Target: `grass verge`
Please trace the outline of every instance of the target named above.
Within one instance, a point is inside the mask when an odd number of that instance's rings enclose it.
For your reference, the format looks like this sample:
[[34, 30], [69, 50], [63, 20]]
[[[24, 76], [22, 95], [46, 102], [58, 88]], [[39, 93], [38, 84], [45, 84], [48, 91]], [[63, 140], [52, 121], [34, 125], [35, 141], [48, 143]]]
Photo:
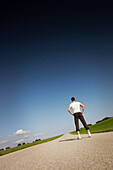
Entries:
[[54, 140], [64, 135], [62, 134], [63, 135], [59, 135], [51, 138], [45, 139], [38, 141], [26, 144], [18, 146], [8, 149], [1, 151], [0, 152], [0, 156], [13, 152], [26, 148], [39, 144], [40, 144]]
[[[91, 133], [95, 133], [106, 132], [113, 131], [113, 117], [111, 118], [110, 118], [101, 122], [95, 124], [90, 126], [88, 126], [91, 132]], [[86, 128], [81, 128], [80, 131], [81, 134], [85, 134], [88, 132], [84, 129]], [[69, 133], [72, 134], [74, 135], [78, 133], [75, 131]]]

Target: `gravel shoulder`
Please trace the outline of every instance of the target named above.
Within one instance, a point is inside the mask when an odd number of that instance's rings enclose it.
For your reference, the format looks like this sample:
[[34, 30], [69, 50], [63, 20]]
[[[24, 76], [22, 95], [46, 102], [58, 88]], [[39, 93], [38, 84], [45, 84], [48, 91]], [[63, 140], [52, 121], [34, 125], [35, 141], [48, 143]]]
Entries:
[[78, 141], [76, 135], [66, 134], [56, 140], [34, 146], [21, 150], [5, 155], [0, 157], [0, 170], [76, 170], [108, 170], [113, 170], [113, 132], [108, 132], [104, 133], [98, 133], [92, 134], [92, 138], [88, 138], [88, 134], [81, 135], [82, 139]]

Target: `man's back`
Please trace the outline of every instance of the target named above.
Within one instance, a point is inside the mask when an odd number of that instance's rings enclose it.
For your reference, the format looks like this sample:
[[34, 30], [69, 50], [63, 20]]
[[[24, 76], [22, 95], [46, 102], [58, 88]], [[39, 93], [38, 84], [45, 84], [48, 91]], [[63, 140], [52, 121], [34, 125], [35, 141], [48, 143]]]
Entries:
[[72, 107], [73, 113], [81, 112], [80, 108], [80, 104], [82, 103], [78, 102], [74, 101], [76, 102], [72, 102], [70, 105], [71, 109]]

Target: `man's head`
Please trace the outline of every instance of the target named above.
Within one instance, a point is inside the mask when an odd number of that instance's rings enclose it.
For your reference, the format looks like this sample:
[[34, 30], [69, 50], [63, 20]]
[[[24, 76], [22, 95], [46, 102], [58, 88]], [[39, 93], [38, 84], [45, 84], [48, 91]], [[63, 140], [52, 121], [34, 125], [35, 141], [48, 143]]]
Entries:
[[75, 101], [75, 98], [73, 97], [71, 98], [72, 102]]

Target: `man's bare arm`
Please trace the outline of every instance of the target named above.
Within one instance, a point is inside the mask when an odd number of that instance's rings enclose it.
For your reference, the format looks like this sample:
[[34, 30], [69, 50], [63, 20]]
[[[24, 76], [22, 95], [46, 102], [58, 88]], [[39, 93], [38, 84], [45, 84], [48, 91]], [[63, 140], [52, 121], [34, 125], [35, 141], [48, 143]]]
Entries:
[[73, 114], [70, 110], [71, 108], [70, 105], [68, 109], [69, 113], [71, 113], [72, 116]]
[[84, 111], [85, 106], [82, 104], [79, 105], [82, 107], [82, 112], [81, 113], [85, 112]]

